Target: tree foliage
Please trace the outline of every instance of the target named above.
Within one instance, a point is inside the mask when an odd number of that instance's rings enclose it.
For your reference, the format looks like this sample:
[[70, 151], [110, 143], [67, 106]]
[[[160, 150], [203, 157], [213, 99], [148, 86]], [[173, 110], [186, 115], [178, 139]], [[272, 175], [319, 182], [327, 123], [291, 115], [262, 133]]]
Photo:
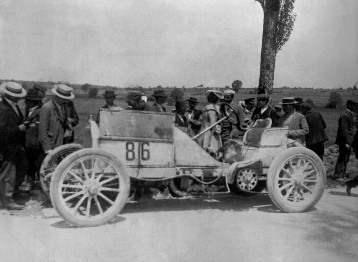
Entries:
[[243, 84], [241, 80], [235, 80], [234, 82], [233, 80], [232, 86], [233, 90], [237, 93], [242, 87]]
[[81, 86], [81, 90], [84, 91], [85, 94], [87, 94], [87, 93], [91, 87], [91, 85], [87, 83], [86, 83]]
[[170, 95], [171, 99], [172, 97], [175, 102], [179, 100], [183, 99], [184, 95], [184, 94], [183, 90], [178, 88], [174, 88], [171, 92]]
[[88, 96], [92, 98], [97, 97], [98, 93], [98, 88], [96, 87], [90, 87], [88, 90]]
[[276, 52], [278, 52], [284, 45], [288, 40], [294, 27], [294, 23], [296, 19], [296, 13], [294, 13], [294, 6], [295, 0], [282, 0], [280, 10], [279, 17], [277, 25], [276, 46]]

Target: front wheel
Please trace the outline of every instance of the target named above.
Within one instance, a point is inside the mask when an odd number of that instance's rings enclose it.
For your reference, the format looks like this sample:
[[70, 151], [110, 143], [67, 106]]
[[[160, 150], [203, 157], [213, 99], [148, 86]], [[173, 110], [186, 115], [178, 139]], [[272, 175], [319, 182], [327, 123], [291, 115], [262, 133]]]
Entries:
[[320, 199], [323, 193], [326, 180], [326, 174], [324, 166], [320, 158], [312, 151], [303, 147], [292, 147], [280, 153], [274, 160], [269, 169], [267, 179], [267, 189], [270, 197], [274, 204], [284, 212], [303, 212], [312, 208]]
[[99, 149], [94, 149], [90, 148], [81, 150], [71, 154], [62, 161], [56, 169], [52, 178], [50, 192], [52, 204], [58, 213], [67, 221], [76, 226], [94, 226], [101, 225], [108, 222], [118, 215], [123, 208], [128, 198], [130, 189], [130, 180], [123, 167], [122, 163], [113, 155]]

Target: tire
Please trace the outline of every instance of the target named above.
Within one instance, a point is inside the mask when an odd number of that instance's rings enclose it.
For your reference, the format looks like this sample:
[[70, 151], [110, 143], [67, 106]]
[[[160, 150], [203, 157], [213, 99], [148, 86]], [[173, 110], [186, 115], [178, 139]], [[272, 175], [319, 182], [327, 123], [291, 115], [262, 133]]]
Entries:
[[41, 165], [39, 173], [39, 178], [42, 189], [48, 198], [50, 198], [50, 192], [49, 194], [50, 187], [51, 177], [56, 168], [61, 161], [70, 154], [81, 149], [82, 149], [82, 145], [73, 143], [72, 144], [68, 144], [57, 147], [46, 156]]
[[304, 147], [292, 147], [278, 154], [278, 155], [271, 164], [268, 172], [267, 181], [267, 189], [270, 197], [275, 206], [285, 212], [291, 213], [298, 212], [304, 212], [310, 210], [320, 199], [324, 191], [324, 187], [326, 182], [326, 174], [324, 166], [320, 158], [312, 151]]
[[66, 157], [57, 167], [52, 178], [50, 190], [51, 200], [54, 207], [61, 217], [73, 225], [83, 227], [95, 226], [102, 225], [110, 221], [121, 212], [128, 198], [130, 190], [130, 179], [123, 167], [123, 165], [116, 157], [111, 154], [99, 149], [88, 148], [73, 153]]

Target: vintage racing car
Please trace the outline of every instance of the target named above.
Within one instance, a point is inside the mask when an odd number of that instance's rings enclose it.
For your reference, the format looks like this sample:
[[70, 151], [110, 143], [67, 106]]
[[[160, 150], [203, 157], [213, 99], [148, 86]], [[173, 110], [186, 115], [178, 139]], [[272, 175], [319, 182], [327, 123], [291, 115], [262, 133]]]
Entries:
[[[214, 158], [194, 140], [174, 125], [174, 115], [169, 113], [101, 109], [100, 126], [90, 119], [89, 135], [82, 146], [77, 144], [65, 145], [54, 150], [45, 160], [41, 169], [41, 182], [45, 191], [49, 193], [54, 208], [65, 220], [76, 226], [94, 226], [103, 224], [111, 220], [120, 213], [127, 201], [133, 181], [166, 182], [172, 193], [181, 196], [188, 194], [188, 180], [197, 184], [210, 185], [221, 181], [233, 192], [239, 195], [260, 192], [266, 187], [269, 195], [275, 206], [285, 212], [303, 212], [311, 209], [319, 200], [323, 194], [326, 178], [325, 168], [320, 158], [312, 151], [287, 138], [288, 128], [271, 128], [270, 123], [248, 129], [241, 144], [234, 142], [223, 151], [220, 159]], [[225, 111], [226, 117], [231, 121], [235, 121], [231, 116], [232, 110], [228, 105]]]

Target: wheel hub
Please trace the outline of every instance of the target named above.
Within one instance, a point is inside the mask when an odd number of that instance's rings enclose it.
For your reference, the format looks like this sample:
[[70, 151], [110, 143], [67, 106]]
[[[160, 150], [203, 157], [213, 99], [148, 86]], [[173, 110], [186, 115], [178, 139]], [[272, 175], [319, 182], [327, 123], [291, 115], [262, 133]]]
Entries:
[[93, 181], [88, 183], [87, 182], [86, 189], [87, 193], [91, 196], [94, 196], [98, 194], [99, 188], [100, 186], [98, 182], [97, 181]]
[[253, 169], [242, 169], [244, 170], [240, 170], [237, 176], [237, 183], [238, 187], [244, 191], [250, 191], [254, 189], [257, 185], [258, 181], [258, 177], [256, 173]]

